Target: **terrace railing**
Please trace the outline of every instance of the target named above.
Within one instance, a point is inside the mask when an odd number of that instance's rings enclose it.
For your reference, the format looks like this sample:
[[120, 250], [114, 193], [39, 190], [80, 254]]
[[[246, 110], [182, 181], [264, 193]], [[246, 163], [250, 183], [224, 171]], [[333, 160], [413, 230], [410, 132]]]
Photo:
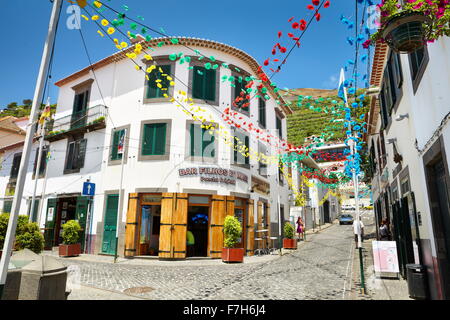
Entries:
[[48, 121], [46, 124], [45, 133], [46, 137], [49, 137], [63, 134], [68, 132], [75, 131], [83, 130], [83, 128], [93, 127], [95, 129], [104, 127], [107, 115], [107, 107], [103, 105], [97, 105], [87, 109], [73, 114], [56, 119]]

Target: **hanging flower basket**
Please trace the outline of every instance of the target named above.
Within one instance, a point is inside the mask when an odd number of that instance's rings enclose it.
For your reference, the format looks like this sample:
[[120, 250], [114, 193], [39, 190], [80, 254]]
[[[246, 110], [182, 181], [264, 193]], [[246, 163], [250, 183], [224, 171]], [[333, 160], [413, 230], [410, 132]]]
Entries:
[[386, 22], [386, 26], [382, 33], [382, 37], [390, 47], [393, 50], [398, 53], [402, 53], [406, 54], [411, 53], [421, 48], [426, 44], [427, 38], [427, 33], [423, 25], [431, 20], [422, 14], [415, 12], [403, 12], [392, 17]]
[[443, 36], [450, 36], [450, 2], [446, 0], [404, 0], [400, 5], [398, 0], [382, 0], [382, 3], [378, 5], [381, 16], [381, 24], [379, 30], [372, 35], [370, 39], [365, 42], [362, 46], [366, 47], [370, 44], [374, 45], [378, 40], [387, 42], [390, 47], [395, 51], [399, 53], [411, 53], [423, 47], [426, 43], [433, 42]]

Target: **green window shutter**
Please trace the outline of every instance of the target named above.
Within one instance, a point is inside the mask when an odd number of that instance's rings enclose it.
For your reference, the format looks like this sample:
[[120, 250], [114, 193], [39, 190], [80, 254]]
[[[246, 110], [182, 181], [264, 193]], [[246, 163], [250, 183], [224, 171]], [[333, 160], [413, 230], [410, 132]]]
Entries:
[[11, 211], [12, 205], [12, 201], [10, 200], [5, 200], [3, 204], [3, 213], [10, 213]]
[[164, 155], [165, 153], [166, 137], [166, 127], [167, 127], [166, 123], [157, 123], [159, 124], [154, 124], [153, 145], [153, 155]]
[[118, 151], [119, 135], [120, 131], [115, 131], [113, 135], [113, 141], [111, 153], [111, 160], [118, 160], [119, 158]]
[[156, 98], [157, 98], [158, 90], [155, 80], [157, 80], [157, 73], [159, 73], [155, 70], [151, 73], [150, 73], [148, 82], [147, 83], [147, 99]]
[[165, 150], [166, 141], [167, 123], [157, 123], [153, 124], [144, 124], [144, 133], [142, 149], [142, 155], [165, 155], [166, 151]]
[[203, 137], [202, 132], [202, 128], [199, 126], [201, 125], [191, 124], [190, 131], [191, 147], [190, 145], [191, 153], [190, 151], [191, 156], [202, 156], [202, 141]]
[[[246, 150], [250, 149], [249, 148], [249, 137], [247, 136], [245, 136], [245, 145], [247, 149]], [[244, 155], [245, 163], [245, 164], [249, 164], [249, 157], [248, 157]]]
[[194, 66], [193, 71], [193, 98], [198, 99], [203, 99], [204, 97], [204, 90], [203, 86], [205, 77], [206, 70], [204, 67]]
[[157, 85], [156, 80], [160, 79], [161, 81], [162, 88], [169, 88], [170, 81], [168, 79], [167, 81], [167, 76], [162, 76], [161, 72], [159, 70], [160, 67], [163, 71], [163, 74], [169, 75], [170, 77], [171, 71], [171, 65], [162, 65], [157, 67], [154, 71], [150, 73], [148, 82], [147, 83], [147, 99], [158, 98], [163, 98], [163, 94], [168, 92], [167, 91], [169, 90], [161, 90]]
[[74, 152], [75, 142], [70, 142], [68, 146], [68, 153], [66, 165], [66, 169], [71, 170], [69, 169], [73, 169], [73, 162]]
[[266, 105], [265, 101], [261, 98], [259, 98], [259, 122], [261, 126], [266, 127]]
[[[215, 137], [214, 134], [210, 134], [209, 130], [204, 128], [202, 128], [202, 135], [201, 133], [202, 141], [202, 148], [201, 155], [204, 157], [211, 157], [211, 158], [215, 157], [215, 151], [214, 147], [212, 150], [208, 147], [212, 144], [214, 144]], [[208, 151], [211, 150], [211, 152]]]
[[276, 117], [276, 128], [278, 131], [279, 137], [282, 138], [282, 120], [278, 117]]
[[204, 81], [205, 81], [204, 86], [205, 90], [204, 96], [204, 100], [215, 101], [216, 92], [216, 71], [214, 70], [206, 70]]
[[84, 166], [86, 151], [87, 139], [83, 139], [77, 142], [79, 143], [77, 162], [77, 169], [83, 168]]
[[160, 66], [165, 76], [160, 76], [162, 88], [168, 89], [166, 90], [162, 90], [158, 88], [158, 96], [159, 98], [163, 98], [164, 93], [167, 93], [170, 86], [170, 80], [167, 80], [167, 76], [170, 76], [171, 72], [171, 65], [162, 65], [164, 66]]
[[144, 127], [142, 151], [142, 155], [150, 155], [153, 153], [152, 152], [153, 130], [150, 124], [145, 124]]

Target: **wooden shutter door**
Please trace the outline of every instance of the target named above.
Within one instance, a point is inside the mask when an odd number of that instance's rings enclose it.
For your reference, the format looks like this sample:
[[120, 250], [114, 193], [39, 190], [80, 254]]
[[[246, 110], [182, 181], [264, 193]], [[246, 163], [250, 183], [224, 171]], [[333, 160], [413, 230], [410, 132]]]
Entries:
[[172, 214], [174, 207], [174, 193], [162, 193], [161, 208], [160, 228], [159, 247], [159, 258], [172, 258], [172, 253], [171, 255], [172, 250], [171, 246], [172, 240], [171, 241], [172, 234], [171, 230], [172, 224]]
[[[257, 226], [255, 231], [257, 231], [263, 229], [262, 222], [262, 217], [263, 203], [260, 201], [258, 201], [257, 204]], [[258, 241], [258, 248], [262, 248], [263, 241]], [[259, 238], [263, 237], [262, 236], [262, 233], [256, 233], [256, 237]]]
[[46, 216], [44, 233], [45, 249], [47, 250], [51, 250], [53, 246], [54, 242], [54, 232], [57, 208], [57, 203], [58, 199], [54, 198], [55, 199], [48, 199], [47, 210]]
[[269, 239], [271, 232], [271, 220], [270, 203], [267, 203], [267, 207], [266, 218], [265, 224], [268, 226], [264, 229], [268, 229], [267, 233], [266, 234], [268, 238], [267, 243], [271, 244], [270, 243], [270, 239]]
[[226, 199], [226, 215], [229, 216], [234, 216], [235, 202], [235, 197], [233, 196], [227, 196]]
[[129, 195], [127, 215], [125, 235], [125, 257], [129, 257], [137, 255], [137, 246], [138, 238], [137, 240], [138, 232], [138, 227], [139, 197], [137, 193], [130, 193]]
[[212, 195], [212, 205], [210, 223], [210, 240], [209, 247], [210, 257], [215, 258], [221, 258], [221, 253], [222, 253], [224, 237], [223, 236], [223, 225], [226, 212], [226, 196]]
[[175, 194], [175, 200], [174, 198], [175, 208], [174, 213], [172, 219], [172, 238], [173, 258], [178, 259], [182, 259], [186, 258], [186, 239], [187, 225], [188, 203], [188, 194], [183, 193]]
[[81, 196], [77, 197], [75, 218], [79, 223], [82, 229], [79, 240], [81, 243], [81, 249], [83, 253], [84, 251], [85, 243], [87, 231], [87, 227], [86, 223], [87, 219], [87, 213], [88, 201], [89, 201], [88, 197], [84, 196]]
[[252, 256], [254, 253], [254, 200], [249, 198], [248, 202], [247, 225], [246, 224], [247, 235], [247, 239], [246, 252], [248, 256]]

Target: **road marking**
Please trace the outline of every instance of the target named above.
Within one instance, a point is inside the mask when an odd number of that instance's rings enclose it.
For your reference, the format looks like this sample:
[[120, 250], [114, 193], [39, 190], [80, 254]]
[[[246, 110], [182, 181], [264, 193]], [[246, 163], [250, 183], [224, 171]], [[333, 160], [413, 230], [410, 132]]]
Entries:
[[[351, 261], [350, 278], [351, 280], [352, 278], [353, 268], [353, 258], [354, 254], [353, 245], [353, 240], [352, 240], [350, 248], [350, 252], [349, 256], [350, 260], [349, 260], [347, 265], [346, 276], [344, 280], [344, 286], [343, 291], [342, 298], [345, 299], [346, 286], [347, 282], [348, 274], [350, 263]], [[351, 287], [351, 281], [350, 279], [350, 285]]]

